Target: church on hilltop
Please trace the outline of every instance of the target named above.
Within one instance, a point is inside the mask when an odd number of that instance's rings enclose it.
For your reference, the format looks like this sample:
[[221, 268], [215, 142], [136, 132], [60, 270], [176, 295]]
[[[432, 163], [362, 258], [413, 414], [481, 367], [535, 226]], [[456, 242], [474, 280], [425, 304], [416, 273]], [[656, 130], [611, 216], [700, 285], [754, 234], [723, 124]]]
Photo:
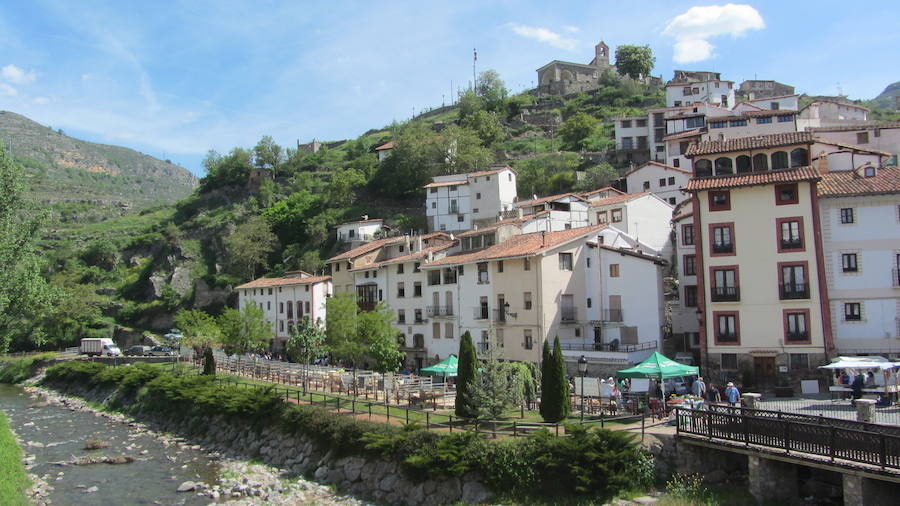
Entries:
[[593, 90], [599, 88], [599, 79], [603, 72], [608, 69], [615, 72], [615, 66], [609, 63], [609, 47], [601, 40], [595, 47], [595, 55], [591, 63], [585, 64], [555, 60], [537, 69], [539, 86], [538, 90], [541, 94], [560, 95], [565, 95]]

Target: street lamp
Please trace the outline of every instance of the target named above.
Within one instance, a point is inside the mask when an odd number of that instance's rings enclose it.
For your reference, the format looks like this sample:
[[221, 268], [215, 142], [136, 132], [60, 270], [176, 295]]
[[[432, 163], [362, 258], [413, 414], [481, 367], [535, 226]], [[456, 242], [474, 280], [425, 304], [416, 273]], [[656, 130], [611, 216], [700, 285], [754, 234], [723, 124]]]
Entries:
[[581, 376], [581, 422], [585, 421], [584, 420], [585, 400], [584, 381], [585, 375], [587, 371], [588, 362], [585, 356], [583, 354], [578, 361], [578, 370]]

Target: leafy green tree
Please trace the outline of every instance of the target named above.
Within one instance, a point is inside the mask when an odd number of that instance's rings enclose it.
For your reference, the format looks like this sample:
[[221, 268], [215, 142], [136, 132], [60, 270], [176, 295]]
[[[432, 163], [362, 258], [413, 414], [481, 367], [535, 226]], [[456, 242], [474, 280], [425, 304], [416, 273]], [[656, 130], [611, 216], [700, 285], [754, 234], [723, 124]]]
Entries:
[[54, 304], [59, 294], [40, 273], [46, 262], [37, 254], [38, 231], [44, 219], [24, 197], [23, 175], [0, 143], [0, 267], [0, 344], [0, 352], [6, 351], [14, 334], [30, 335], [39, 346], [47, 335], [37, 327], [39, 321], [53, 313]]
[[617, 71], [621, 75], [626, 75], [634, 79], [648, 76], [655, 65], [655, 58], [649, 45], [638, 46], [636, 45], [621, 45], [616, 48], [615, 55], [615, 63]]
[[277, 175], [282, 164], [285, 158], [285, 154], [283, 148], [274, 142], [271, 136], [263, 136], [253, 149], [253, 156], [255, 165], [260, 168], [267, 168]]
[[[533, 195], [543, 195], [550, 194], [554, 185], [558, 188], [572, 181], [571, 176], [580, 163], [580, 157], [574, 153], [553, 153], [519, 161], [515, 167], [518, 171], [517, 186], [518, 193], [524, 200]], [[568, 173], [564, 180], [551, 182], [551, 178], [560, 173]]]
[[466, 90], [459, 93], [457, 105], [460, 122], [467, 120], [466, 119], [471, 115], [484, 109], [484, 102], [482, 98], [471, 90]]
[[212, 150], [207, 156], [203, 163], [208, 173], [200, 181], [199, 193], [206, 193], [219, 188], [230, 187], [237, 187], [244, 188], [254, 166], [251, 152], [242, 148], [234, 148], [228, 155], [222, 156]]
[[475, 381], [470, 384], [469, 394], [470, 398], [470, 406], [474, 407], [479, 419], [490, 419], [495, 420], [500, 419], [506, 410], [515, 404], [518, 400], [515, 389], [510, 377], [510, 371], [499, 360], [502, 356], [496, 341], [494, 330], [490, 328], [488, 335], [487, 348], [483, 354], [481, 365], [482, 371], [478, 376], [480, 381]]
[[593, 135], [597, 127], [597, 120], [592, 116], [583, 112], [579, 112], [564, 121], [559, 129], [559, 136], [562, 141], [564, 149], [574, 151], [581, 150], [586, 148], [586, 140]]
[[263, 310], [251, 302], [244, 306], [243, 312], [232, 308], [225, 309], [217, 319], [218, 324], [221, 331], [221, 342], [226, 353], [240, 356], [253, 352], [259, 352], [265, 349], [270, 343], [274, 335], [270, 323], [265, 319]]
[[327, 196], [328, 201], [335, 203], [340, 203], [345, 206], [353, 203], [356, 199], [355, 189], [362, 187], [366, 182], [365, 174], [352, 168], [346, 169], [339, 169], [332, 173]]
[[458, 359], [458, 369], [456, 383], [456, 391], [455, 414], [460, 417], [470, 419], [478, 417], [478, 407], [473, 402], [473, 385], [480, 381], [478, 370], [478, 357], [472, 339], [470, 332], [467, 331], [461, 336]]
[[498, 72], [492, 69], [479, 73], [477, 80], [476, 93], [483, 99], [485, 108], [490, 111], [499, 112], [503, 107], [508, 94], [508, 91]]
[[534, 363], [530, 362], [508, 362], [503, 364], [509, 378], [510, 384], [510, 388], [513, 399], [513, 403], [517, 405], [525, 405], [530, 409], [536, 399], [538, 391], [538, 387], [535, 375], [535, 370]]
[[578, 191], [588, 191], [609, 186], [619, 178], [618, 172], [608, 163], [603, 162], [589, 168], [585, 172], [585, 176], [576, 183], [575, 189]]
[[171, 285], [167, 283], [161, 290], [160, 301], [164, 308], [169, 311], [173, 311], [178, 308], [181, 302], [181, 297]]
[[506, 112], [507, 118], [512, 119], [517, 116], [523, 111], [525, 107], [533, 105], [535, 102], [534, 96], [528, 93], [520, 93], [509, 98], [506, 103]]
[[113, 242], [109, 240], [101, 240], [93, 243], [81, 254], [81, 258], [85, 265], [92, 266], [96, 266], [106, 270], [113, 270], [118, 264], [120, 260], [119, 253], [119, 247]]
[[333, 356], [338, 360], [358, 361], [364, 356], [365, 347], [360, 344], [356, 338], [357, 334], [357, 316], [358, 308], [354, 294], [345, 292], [336, 294], [326, 300], [326, 343]]
[[268, 265], [267, 257], [273, 250], [277, 241], [276, 237], [272, 232], [268, 222], [261, 216], [256, 215], [250, 218], [227, 237], [225, 243], [230, 271], [244, 279], [254, 279], [258, 268], [266, 269]]
[[222, 333], [216, 320], [209, 314], [201, 310], [191, 310], [183, 309], [175, 315], [175, 324], [182, 332], [184, 336], [183, 343], [201, 352], [204, 358], [204, 375], [215, 375], [215, 362], [212, 353], [212, 348], [222, 341]]
[[564, 420], [570, 412], [569, 393], [569, 385], [566, 379], [566, 367], [558, 336], [554, 339], [553, 352], [549, 360], [550, 364], [546, 371], [547, 375], [543, 380], [541, 414], [545, 422], [554, 423]]
[[309, 238], [305, 233], [308, 218], [314, 216], [321, 208], [321, 201], [319, 196], [311, 190], [303, 189], [292, 194], [287, 198], [276, 203], [261, 213], [271, 225], [271, 229], [276, 233], [283, 243], [294, 242], [305, 242]]
[[287, 352], [291, 359], [303, 364], [304, 378], [304, 392], [307, 387], [308, 369], [308, 365], [317, 357], [327, 353], [326, 338], [325, 332], [316, 324], [310, 321], [309, 317], [305, 316], [300, 324], [289, 329], [290, 336], [287, 342]]
[[462, 122], [462, 126], [476, 132], [483, 146], [489, 147], [503, 138], [504, 133], [498, 117], [496, 113], [480, 110], [466, 117]]
[[376, 364], [373, 369], [380, 372], [394, 372], [398, 370], [404, 355], [399, 349], [397, 339], [398, 331], [392, 326], [394, 315], [384, 303], [379, 303], [374, 310], [361, 312], [357, 316], [357, 340], [364, 345], [365, 355], [375, 360]]

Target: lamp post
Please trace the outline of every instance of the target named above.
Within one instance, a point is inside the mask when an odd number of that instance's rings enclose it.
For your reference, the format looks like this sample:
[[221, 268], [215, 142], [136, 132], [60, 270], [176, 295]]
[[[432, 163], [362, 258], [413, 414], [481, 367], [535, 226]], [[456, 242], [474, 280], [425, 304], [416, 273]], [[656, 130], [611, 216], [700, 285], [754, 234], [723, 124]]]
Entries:
[[588, 362], [585, 356], [583, 354], [578, 361], [578, 370], [581, 376], [581, 422], [583, 423], [584, 419], [585, 401], [584, 384], [584, 380], [587, 369]]

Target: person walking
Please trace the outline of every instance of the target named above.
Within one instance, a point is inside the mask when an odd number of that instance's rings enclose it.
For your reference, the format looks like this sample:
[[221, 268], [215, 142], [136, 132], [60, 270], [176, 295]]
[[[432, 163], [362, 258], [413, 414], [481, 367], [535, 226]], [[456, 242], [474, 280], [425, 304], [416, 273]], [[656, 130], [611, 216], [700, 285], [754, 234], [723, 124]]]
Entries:
[[860, 373], [855, 376], [851, 385], [852, 393], [852, 400], [851, 402], [854, 406], [856, 400], [862, 398], [862, 393], [865, 383], [865, 377], [863, 373]]
[[708, 395], [707, 399], [710, 404], [717, 404], [721, 402], [721, 393], [719, 388], [714, 384], [710, 384], [708, 387]]
[[702, 377], [698, 377], [692, 385], [692, 393], [695, 397], [705, 398], [707, 390], [707, 387]]
[[739, 390], [735, 386], [733, 382], [728, 382], [725, 391], [725, 395], [728, 403], [734, 408], [738, 403], [740, 398], [740, 394]]

